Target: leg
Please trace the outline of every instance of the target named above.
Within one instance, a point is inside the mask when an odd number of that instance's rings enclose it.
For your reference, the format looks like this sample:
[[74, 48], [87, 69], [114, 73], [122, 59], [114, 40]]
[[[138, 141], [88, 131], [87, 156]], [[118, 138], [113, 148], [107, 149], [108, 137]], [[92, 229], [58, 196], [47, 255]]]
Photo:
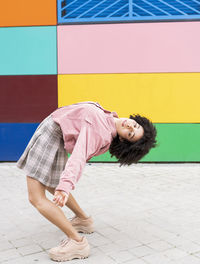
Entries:
[[[80, 207], [70, 192], [66, 205], [69, 209], [73, 211], [75, 215], [82, 219], [87, 219], [88, 217]], [[47, 187], [45, 188], [52, 194], [54, 194], [55, 190], [55, 188]]]
[[45, 186], [38, 181], [28, 176], [27, 177], [27, 184], [28, 190], [29, 200], [34, 207], [46, 218], [64, 232], [68, 237], [77, 241], [81, 241], [83, 239], [82, 238], [71, 224], [67, 219], [64, 214], [63, 211], [52, 202], [46, 198], [45, 191]]

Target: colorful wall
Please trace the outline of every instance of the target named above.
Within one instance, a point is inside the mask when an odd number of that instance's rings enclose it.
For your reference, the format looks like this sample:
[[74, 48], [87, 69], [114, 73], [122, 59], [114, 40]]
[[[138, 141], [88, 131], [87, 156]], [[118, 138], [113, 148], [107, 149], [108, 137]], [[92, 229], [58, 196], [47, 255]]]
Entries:
[[[0, 102], [0, 161], [16, 161], [20, 156], [39, 123], [57, 107], [81, 101], [96, 101], [106, 108], [117, 112], [121, 118], [133, 113], [139, 113], [148, 117], [155, 123], [158, 131], [158, 147], [150, 152], [142, 161], [147, 162], [200, 162], [200, 109], [199, 105], [200, 93], [200, 57], [199, 53], [200, 41], [200, 21], [160, 21], [155, 23], [148, 21], [141, 23], [131, 23], [127, 21], [110, 23], [72, 24], [61, 25], [58, 20], [60, 9], [59, 4], [66, 1], [46, 0], [41, 1], [37, 0], [31, 2], [22, 0], [1, 3], [0, 14], [0, 87], [1, 91]], [[114, 161], [108, 153], [93, 159], [95, 161]]]

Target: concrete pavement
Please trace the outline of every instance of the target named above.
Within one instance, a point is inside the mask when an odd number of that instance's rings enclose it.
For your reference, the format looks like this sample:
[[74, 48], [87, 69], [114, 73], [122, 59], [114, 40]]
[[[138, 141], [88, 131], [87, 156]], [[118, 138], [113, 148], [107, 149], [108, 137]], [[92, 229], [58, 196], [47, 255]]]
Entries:
[[[139, 164], [121, 168], [116, 164], [87, 164], [83, 174], [73, 193], [83, 209], [94, 217], [96, 232], [90, 235], [86, 235], [91, 246], [91, 254], [88, 259], [68, 261], [67, 264], [123, 264], [200, 264], [200, 164]], [[28, 202], [24, 172], [16, 168], [15, 163], [0, 163], [0, 195], [1, 199], [0, 208], [1, 212], [0, 221], [0, 263], [8, 264], [25, 264], [38, 263], [47, 264], [54, 263], [49, 258], [47, 252], [49, 248], [57, 245], [64, 236], [64, 234], [40, 215], [34, 207]], [[63, 208], [67, 217], [73, 216], [69, 209]], [[49, 200], [53, 197], [48, 194]]]

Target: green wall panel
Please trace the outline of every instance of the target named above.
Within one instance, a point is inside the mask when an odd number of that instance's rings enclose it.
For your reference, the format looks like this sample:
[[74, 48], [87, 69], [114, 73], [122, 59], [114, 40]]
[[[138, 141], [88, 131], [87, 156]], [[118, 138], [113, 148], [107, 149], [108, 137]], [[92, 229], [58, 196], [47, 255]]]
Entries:
[[[140, 161], [144, 162], [200, 162], [200, 124], [156, 124], [158, 135], [157, 139], [158, 141], [158, 146], [150, 151], [150, 153]], [[2, 142], [2, 148], [6, 148], [5, 149], [3, 156], [2, 160], [13, 161], [19, 159], [19, 151], [23, 152], [23, 148], [25, 148], [31, 136], [29, 129], [30, 124], [10, 124], [0, 123], [0, 146]], [[95, 157], [90, 161], [95, 162], [114, 162], [117, 160], [113, 158], [111, 160], [109, 152], [105, 153], [105, 154]], [[15, 127], [15, 138], [19, 140], [14, 140], [18, 146], [13, 148], [13, 144], [8, 143], [10, 142], [9, 131], [11, 126]], [[23, 130], [23, 137], [21, 137], [22, 133], [21, 130]], [[33, 134], [34, 129], [31, 128]], [[21, 146], [19, 149], [19, 144]], [[4, 139], [3, 134], [5, 137]]]
[[0, 34], [1, 38], [0, 45], [0, 75], [28, 75], [36, 74], [57, 74], [57, 47], [56, 26], [42, 26], [38, 27], [14, 27], [0, 28]]
[[[157, 138], [158, 146], [150, 151], [150, 153], [140, 161], [145, 162], [200, 162], [200, 124], [193, 124], [187, 123], [189, 124], [155, 124], [158, 134]], [[91, 161], [106, 161], [113, 162], [117, 159], [111, 159], [109, 152], [108, 152], [100, 156], [92, 158]]]

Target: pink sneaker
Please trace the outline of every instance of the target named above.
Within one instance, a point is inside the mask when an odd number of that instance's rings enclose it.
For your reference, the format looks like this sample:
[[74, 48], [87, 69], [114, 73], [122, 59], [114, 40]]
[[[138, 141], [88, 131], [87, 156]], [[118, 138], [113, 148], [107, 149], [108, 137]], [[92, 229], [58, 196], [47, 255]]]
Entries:
[[94, 232], [93, 220], [91, 216], [86, 219], [82, 219], [76, 216], [75, 216], [71, 219], [71, 223], [74, 228], [79, 232], [89, 234]]
[[61, 241], [60, 245], [49, 250], [49, 255], [52, 260], [57, 261], [66, 261], [71, 260], [76, 258], [81, 259], [87, 258], [89, 255], [90, 251], [90, 247], [86, 238], [84, 236], [81, 242], [74, 241], [76, 240], [70, 239], [68, 238]]

